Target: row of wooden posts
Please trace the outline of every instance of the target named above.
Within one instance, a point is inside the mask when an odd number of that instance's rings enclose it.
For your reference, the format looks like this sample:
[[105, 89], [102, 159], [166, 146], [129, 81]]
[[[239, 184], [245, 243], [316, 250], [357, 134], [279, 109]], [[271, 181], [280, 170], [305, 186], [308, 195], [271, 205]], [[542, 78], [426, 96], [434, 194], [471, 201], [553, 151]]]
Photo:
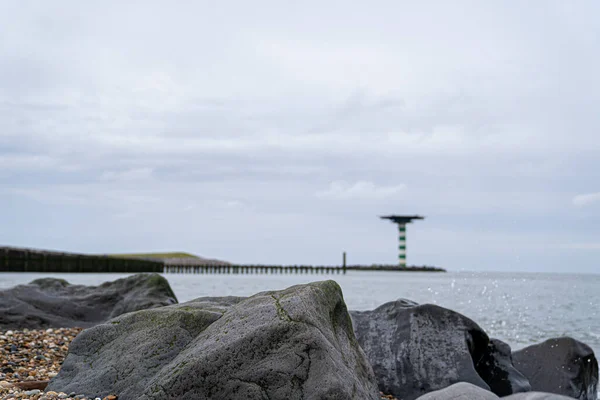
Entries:
[[0, 272], [37, 272], [60, 273], [120, 273], [163, 272], [164, 266], [162, 262], [104, 256], [86, 255], [67, 253], [51, 252], [4, 247], [0, 247]]
[[105, 256], [86, 255], [52, 252], [5, 247], [0, 247], [0, 272], [31, 272], [54, 273], [171, 273], [198, 274], [344, 274], [349, 270], [360, 271], [443, 271], [442, 269], [431, 267], [400, 267], [396, 265], [346, 265], [346, 258], [344, 252], [343, 264], [336, 266], [282, 265], [204, 265], [184, 264], [180, 265], [166, 264], [161, 261], [146, 260]]
[[254, 265], [165, 265], [164, 270], [165, 273], [211, 274], [301, 274], [319, 274], [346, 273], [348, 267], [342, 266], [300, 266], [296, 265], [292, 266], [276, 266]]

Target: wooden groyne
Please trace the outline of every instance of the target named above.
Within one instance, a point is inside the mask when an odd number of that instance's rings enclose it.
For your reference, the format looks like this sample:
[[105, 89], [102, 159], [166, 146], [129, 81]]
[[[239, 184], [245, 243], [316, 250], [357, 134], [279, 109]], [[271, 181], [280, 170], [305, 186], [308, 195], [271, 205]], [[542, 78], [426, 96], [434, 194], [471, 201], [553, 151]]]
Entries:
[[205, 264], [193, 259], [171, 260], [147, 259], [99, 255], [89, 255], [9, 247], [0, 247], [0, 272], [30, 272], [53, 273], [146, 273], [151, 272], [160, 273], [201, 274], [344, 274], [348, 271], [382, 271], [405, 272], [446, 272], [442, 269], [428, 266], [401, 267], [397, 265], [342, 265], [324, 266], [302, 265], [238, 265], [222, 262]]
[[183, 265], [171, 264], [165, 266], [164, 273], [171, 273], [196, 274], [344, 274], [348, 271], [382, 271], [405, 272], [445, 272], [445, 269], [427, 266], [418, 266], [402, 267], [395, 265], [372, 265], [330, 266], [290, 265], [282, 266], [284, 265]]
[[37, 272], [60, 273], [120, 273], [163, 272], [165, 263], [155, 261], [134, 259], [119, 258], [99, 255], [87, 255], [8, 247], [0, 247], [0, 272]]

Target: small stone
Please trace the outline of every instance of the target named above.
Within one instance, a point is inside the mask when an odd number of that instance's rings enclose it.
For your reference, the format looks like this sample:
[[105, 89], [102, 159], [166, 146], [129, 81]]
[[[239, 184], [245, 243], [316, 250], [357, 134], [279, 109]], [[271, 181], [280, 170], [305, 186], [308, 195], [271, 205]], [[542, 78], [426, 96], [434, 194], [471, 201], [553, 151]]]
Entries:
[[65, 398], [69, 397], [66, 393], [62, 392], [61, 392], [58, 394], [58, 398], [61, 399], [67, 399]]
[[48, 372], [47, 376], [51, 378], [55, 377], [59, 374], [55, 372]]
[[50, 391], [46, 392], [46, 395], [51, 396], [57, 396], [58, 394], [57, 392], [53, 391]]
[[35, 390], [25, 391], [24, 393], [25, 395], [30, 396], [36, 395], [42, 392], [38, 389], [33, 389]]
[[13, 334], [13, 332], [14, 331], [10, 330], [5, 333], [7, 337], [8, 336], [12, 336]]
[[0, 388], [9, 388], [13, 387], [13, 384], [6, 381], [0, 381]]
[[105, 397], [105, 400], [116, 400], [119, 398], [115, 395], [109, 395]]
[[54, 330], [50, 328], [46, 330], [46, 333], [53, 333], [54, 331]]

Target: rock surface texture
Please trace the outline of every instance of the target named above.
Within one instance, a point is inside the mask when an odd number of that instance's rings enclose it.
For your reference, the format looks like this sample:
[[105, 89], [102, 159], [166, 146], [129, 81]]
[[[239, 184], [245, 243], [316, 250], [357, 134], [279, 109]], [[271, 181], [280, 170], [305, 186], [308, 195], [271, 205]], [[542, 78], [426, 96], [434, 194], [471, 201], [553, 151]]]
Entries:
[[114, 392], [120, 400], [135, 399], [209, 399], [220, 400], [285, 399], [296, 400], [305, 399], [374, 400], [379, 398], [373, 372], [353, 333], [351, 321], [339, 287], [333, 280], [292, 287], [282, 291], [265, 292], [249, 297], [202, 298], [178, 305], [129, 313], [84, 331], [73, 341], [61, 370], [48, 386], [48, 390], [83, 393], [89, 396], [101, 397]]
[[418, 398], [418, 400], [498, 400], [499, 397], [488, 391], [479, 387], [468, 383], [462, 382], [451, 385], [446, 388], [428, 393]]
[[598, 363], [593, 351], [590, 347], [574, 339], [567, 337], [561, 337], [547, 340], [539, 344], [533, 345], [513, 353], [514, 366], [529, 379], [533, 390], [564, 395], [583, 400], [597, 400], [598, 372]]
[[412, 400], [426, 393], [447, 387], [458, 382], [466, 382], [487, 390], [491, 389], [479, 375], [474, 366], [488, 350], [489, 337], [475, 322], [456, 312], [430, 304], [420, 305], [404, 300], [398, 300], [383, 305], [372, 311], [352, 311], [351, 314], [357, 339], [371, 363], [381, 391], [392, 395], [403, 400]]
[[491, 339], [488, 345], [487, 350], [477, 362], [476, 369], [478, 373], [486, 383], [490, 386], [490, 390], [498, 396], [507, 396], [516, 393], [527, 392], [531, 391], [531, 386], [527, 378], [514, 367], [512, 359], [511, 349], [509, 345], [497, 339]]
[[176, 304], [177, 300], [167, 280], [158, 274], [139, 274], [96, 286], [70, 285], [66, 280], [51, 278], [37, 279], [26, 285], [19, 285], [10, 289], [0, 291], [0, 330], [15, 329], [37, 329], [75, 327], [86, 328], [106, 321], [124, 313], [150, 308]]

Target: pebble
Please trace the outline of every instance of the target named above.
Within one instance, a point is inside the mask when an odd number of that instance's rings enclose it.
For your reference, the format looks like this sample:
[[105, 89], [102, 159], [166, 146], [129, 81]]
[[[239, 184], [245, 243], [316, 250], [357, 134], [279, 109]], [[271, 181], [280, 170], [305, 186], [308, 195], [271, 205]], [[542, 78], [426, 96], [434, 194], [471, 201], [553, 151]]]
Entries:
[[17, 400], [50, 400], [75, 398], [63, 393], [58, 393], [50, 391], [45, 393], [39, 389], [22, 390], [12, 385], [19, 382], [46, 381], [56, 376], [67, 353], [69, 344], [82, 329], [76, 328], [57, 328], [55, 329], [31, 330], [25, 329], [21, 331], [11, 330], [4, 332], [0, 331], [0, 400], [12, 399]]

